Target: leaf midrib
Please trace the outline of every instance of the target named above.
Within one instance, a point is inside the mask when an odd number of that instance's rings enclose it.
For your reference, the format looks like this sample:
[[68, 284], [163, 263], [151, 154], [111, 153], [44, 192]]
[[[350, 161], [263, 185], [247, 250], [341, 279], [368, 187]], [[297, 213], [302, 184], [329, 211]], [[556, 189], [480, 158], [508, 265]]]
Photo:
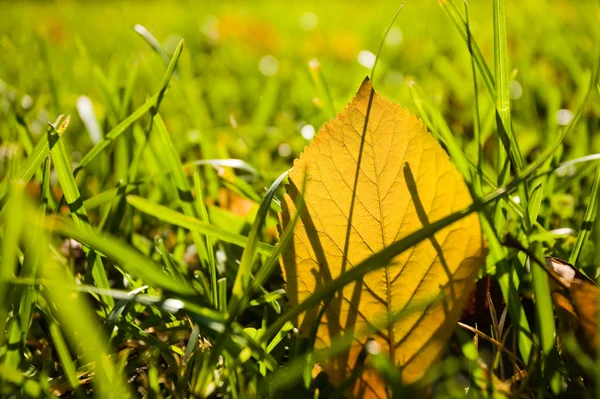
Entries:
[[[392, 363], [395, 363], [395, 355], [394, 344], [395, 340], [392, 316], [392, 307], [391, 284], [388, 266], [384, 266], [384, 270], [386, 283], [386, 300], [385, 302], [387, 310], [388, 326], [388, 331], [387, 338], [389, 349], [389, 355]], [[374, 134], [377, 129], [373, 130], [366, 126], [371, 137], [371, 147], [373, 163], [375, 182], [378, 203], [380, 214], [379, 222], [381, 231], [383, 248], [387, 247], [384, 222], [383, 206], [380, 189], [379, 174], [377, 168], [378, 165], [375, 154], [375, 145]], [[397, 125], [394, 125], [394, 132], [395, 130]], [[375, 92], [373, 96], [378, 96]], [[380, 96], [377, 100], [381, 100]], [[367, 110], [368, 113], [371, 110]]]

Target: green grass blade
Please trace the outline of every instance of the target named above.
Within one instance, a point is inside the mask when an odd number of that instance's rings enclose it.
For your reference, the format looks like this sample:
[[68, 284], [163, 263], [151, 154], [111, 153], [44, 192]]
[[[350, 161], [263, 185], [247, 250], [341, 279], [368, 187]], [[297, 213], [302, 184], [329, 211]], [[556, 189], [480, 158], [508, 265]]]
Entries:
[[[51, 154], [59, 184], [62, 188], [64, 197], [71, 211], [71, 215], [77, 226], [91, 230], [86, 209], [83, 205], [83, 201], [73, 174], [63, 141], [59, 141], [51, 150]], [[100, 288], [110, 288], [106, 271], [101, 259], [93, 253], [87, 253], [88, 261], [88, 267], [92, 268], [91, 273], [95, 283]], [[115, 305], [111, 297], [102, 297], [103, 301], [109, 308]], [[67, 117], [60, 127], [65, 130], [71, 118]]]
[[[199, 218], [201, 211], [197, 208], [197, 204], [194, 200], [189, 182], [182, 165], [176, 150], [172, 142], [169, 134], [160, 114], [156, 114], [153, 119], [161, 152], [156, 156], [162, 158], [165, 166], [170, 173], [174, 185], [177, 191], [177, 197], [179, 198], [183, 212], [187, 216], [194, 218]], [[205, 241], [201, 239], [197, 232], [193, 231], [192, 236], [198, 252], [204, 265], [208, 265], [209, 257]], [[211, 278], [212, 297], [216, 300], [216, 275], [214, 279]]]
[[[104, 322], [104, 330], [109, 339], [113, 339], [112, 338], [114, 330], [119, 318], [123, 312], [132, 301], [127, 298], [125, 299], [120, 299], [115, 305], [107, 317]], [[128, 292], [127, 295], [134, 296], [147, 289], [148, 289], [148, 285], [144, 285]]]
[[50, 317], [48, 321], [50, 337], [52, 340], [53, 347], [57, 354], [61, 363], [61, 366], [69, 385], [73, 390], [77, 390], [80, 385], [76, 367], [74, 363], [62, 333], [56, 321]]
[[504, 130], [504, 133], [499, 132], [500, 137], [505, 136], [510, 141], [507, 149], [518, 174], [524, 164], [517, 140], [513, 132], [512, 127], [510, 96], [510, 88], [508, 58], [506, 24], [504, 6], [504, 0], [494, 0], [493, 6], [494, 46], [495, 72], [496, 108], [501, 122], [498, 126], [499, 130]]
[[600, 160], [600, 153], [596, 153], [566, 161], [563, 162], [556, 167], [554, 171], [558, 176], [572, 175], [576, 168], [575, 165], [580, 163], [584, 163], [596, 161]]
[[600, 166], [597, 166], [594, 180], [592, 186], [587, 206], [577, 238], [575, 245], [569, 257], [569, 263], [576, 266], [580, 254], [584, 244], [590, 236], [596, 217], [597, 212], [598, 192], [600, 185]]
[[200, 331], [198, 325], [194, 325], [186, 346], [186, 350], [184, 355], [183, 362], [184, 364], [189, 362], [190, 358], [196, 349], [198, 344], [200, 333]]
[[276, 301], [281, 298], [282, 298], [286, 295], [285, 290], [281, 289], [279, 289], [272, 292], [266, 292], [261, 296], [257, 298], [250, 301], [250, 306], [257, 306], [266, 303], [277, 303]]
[[[560, 393], [560, 376], [558, 373], [558, 366], [555, 357], [555, 339], [556, 331], [553, 305], [548, 274], [537, 262], [530, 261], [533, 284], [534, 300], [538, 324], [540, 340], [540, 349], [543, 361], [542, 365], [542, 369], [545, 380], [549, 382], [554, 394]], [[543, 245], [539, 242], [533, 242], [531, 249], [537, 259], [544, 259]]]
[[482, 133], [481, 116], [479, 106], [479, 100], [478, 79], [474, 56], [473, 54], [472, 37], [470, 27], [468, 2], [464, 0], [465, 16], [465, 24], [467, 36], [467, 42], [470, 56], [471, 66], [471, 72], [473, 80], [474, 96], [474, 112], [475, 116], [474, 127], [474, 141], [477, 148], [476, 167], [476, 173], [473, 174], [473, 188], [476, 195], [481, 196], [483, 195], [482, 177], [484, 173], [483, 170], [484, 155], [483, 157], [484, 144], [481, 137]]
[[539, 213], [544, 193], [544, 187], [541, 181], [533, 189], [530, 195], [528, 206], [528, 214], [529, 220], [533, 221], [536, 220]]
[[[248, 241], [247, 237], [226, 231], [210, 224], [188, 216], [161, 205], [156, 204], [142, 197], [131, 195], [127, 195], [127, 202], [140, 211], [164, 221], [210, 237], [242, 247], [246, 247]], [[257, 251], [261, 254], [266, 255], [270, 255], [273, 250], [273, 246], [263, 243], [258, 243]]]
[[474, 39], [469, 36], [466, 22], [461, 15], [453, 0], [439, 0], [439, 3], [457, 29], [462, 38], [472, 49], [472, 56], [481, 75], [485, 86], [490, 98], [494, 99], [496, 98], [495, 87], [495, 81], [479, 47]]
[[227, 291], [227, 278], [223, 277], [224, 278], [220, 278], [217, 282], [218, 288], [218, 294], [219, 296], [218, 301], [219, 311], [221, 311], [224, 315], [227, 311], [227, 304], [228, 300]]
[[[494, 79], [477, 43], [471, 36], [468, 24], [461, 14], [453, 0], [439, 0], [440, 4], [453, 23], [468, 46], [473, 60], [479, 71], [489, 96], [496, 105], [496, 115], [498, 119], [498, 126], [497, 133], [506, 152], [515, 165], [522, 165], [522, 159], [519, 163], [520, 153], [515, 139], [511, 135], [513, 128], [505, 123], [510, 121], [510, 98], [508, 88], [508, 72], [506, 42], [506, 30], [504, 18], [503, 5], [496, 0], [494, 4], [494, 37], [497, 75], [499, 70], [507, 75], [498, 82]], [[499, 158], [499, 169], [502, 169], [503, 158]], [[500, 184], [506, 184], [506, 178]], [[501, 90], [500, 95], [497, 89]], [[514, 151], [510, 149], [515, 147]]]
[[[240, 261], [236, 277], [227, 309], [228, 319], [225, 333], [218, 338], [213, 346], [208, 362], [208, 367], [212, 367], [216, 362], [221, 352], [226, 345], [230, 332], [235, 331], [236, 325], [235, 320], [244, 305], [249, 302], [250, 291], [248, 290], [252, 276], [252, 268], [259, 246], [259, 236], [270, 208], [271, 201], [273, 200], [275, 193], [282, 181], [287, 177], [288, 171], [286, 171], [271, 185], [261, 204], [252, 227]], [[205, 369], [198, 378], [198, 383], [194, 390], [199, 391], [204, 390], [208, 383], [211, 374]], [[263, 349], [259, 344], [259, 352]]]
[[285, 337], [288, 333], [294, 329], [294, 325], [290, 322], [287, 322], [281, 329], [273, 338], [269, 343], [266, 349], [267, 353], [270, 353]]
[[279, 241], [272, 251], [272, 253], [263, 265], [258, 270], [255, 277], [252, 281], [250, 289], [250, 293], [256, 292], [267, 280], [269, 278], [279, 265], [279, 260], [281, 255], [287, 248], [293, 237], [294, 229], [299, 217], [304, 210], [305, 204], [303, 195], [299, 195], [295, 204], [296, 212], [280, 236]]
[[[32, 319], [32, 314], [36, 300], [37, 290], [32, 284], [28, 284], [23, 287], [15, 287], [14, 297], [18, 302], [18, 308], [14, 311], [16, 314], [10, 326], [9, 337], [9, 348], [6, 359], [7, 364], [17, 367], [23, 356], [23, 352], [26, 345], [28, 332]], [[19, 276], [24, 279], [35, 279], [38, 266], [41, 254], [38, 245], [40, 235], [44, 232], [40, 229], [29, 229], [24, 231], [25, 237], [24, 242], [29, 243], [23, 259], [23, 264]], [[50, 171], [50, 161], [47, 157], [44, 165], [44, 169], [41, 193], [41, 203], [36, 216], [36, 222], [40, 221], [44, 218], [47, 207], [47, 199], [49, 195]]]
[[32, 152], [24, 162], [18, 174], [18, 179], [27, 182], [32, 178], [36, 171], [47, 157], [51, 150], [59, 140], [60, 136], [56, 133], [60, 128], [54, 128], [60, 126], [62, 118], [62, 114], [55, 122], [54, 124], [48, 126], [46, 134], [42, 135], [36, 144]]
[[465, 179], [470, 187], [472, 179], [470, 171], [469, 162], [466, 156], [455, 139], [453, 134], [440, 112], [427, 101], [423, 97], [422, 92], [415, 82], [411, 82], [409, 85], [411, 96], [419, 113], [425, 122], [430, 128], [433, 134], [439, 138], [446, 147], [454, 163]]
[[83, 201], [83, 205], [88, 211], [99, 207], [108, 203], [114, 200], [118, 195], [129, 194], [137, 191], [142, 184], [146, 184], [150, 181], [139, 181], [129, 183], [112, 188], [97, 194]]
[[[180, 299], [171, 297], [161, 297], [154, 295], [138, 294], [142, 289], [146, 289], [150, 286], [141, 286], [131, 292], [113, 289], [108, 290], [89, 285], [76, 285], [72, 289], [76, 291], [105, 295], [109, 295], [115, 299], [128, 303], [138, 303], [146, 306], [159, 308], [162, 311], [174, 314], [183, 309], [190, 313], [203, 319], [201, 324], [214, 332], [221, 332], [225, 330], [224, 322], [226, 317], [216, 310], [203, 306], [199, 305], [198, 297], [191, 299], [187, 299], [182, 296]], [[192, 317], [193, 321], [198, 319]], [[182, 294], [187, 296], [187, 293]]]
[[[63, 191], [63, 194], [72, 214], [74, 221], [79, 225], [83, 225], [87, 220], [87, 215], [82, 205], [82, 201], [77, 184], [73, 176], [69, 159], [63, 142], [59, 141], [52, 149], [50, 152], [55, 169], [58, 181]], [[70, 117], [68, 116], [61, 125], [61, 128], [65, 128], [69, 125]]]
[[157, 54], [159, 54], [164, 61], [168, 66], [170, 58], [160, 43], [152, 33], [146, 28], [140, 24], [136, 24], [133, 29], [144, 39]]
[[509, 263], [504, 259], [497, 264], [497, 279], [501, 289], [503, 297], [508, 307], [508, 311], [514, 327], [517, 333], [518, 348], [523, 358], [528, 363], [532, 357], [533, 344], [531, 331], [525, 310], [522, 305], [520, 299], [520, 295], [518, 289], [520, 280]]
[[259, 397], [274, 397], [279, 391], [293, 386], [297, 386], [302, 377], [307, 362], [312, 356], [314, 363], [322, 362], [334, 358], [339, 355], [346, 352], [350, 347], [352, 343], [352, 334], [346, 334], [341, 337], [335, 337], [330, 348], [307, 353], [297, 357], [287, 364], [285, 368], [280, 368], [266, 378], [259, 387]]
[[160, 267], [150, 259], [140, 253], [119, 240], [112, 237], [91, 232], [87, 229], [80, 228], [62, 218], [57, 218], [51, 226], [44, 226], [49, 230], [72, 238], [86, 245], [111, 259], [133, 275], [142, 278], [148, 283], [161, 288], [183, 295], [190, 295], [196, 293], [191, 287], [183, 284], [179, 281], [174, 279], [163, 273]]
[[147, 138], [139, 125], [134, 125], [132, 128], [131, 146], [134, 148], [132, 158], [131, 164], [129, 166], [127, 178], [129, 182], [134, 182], [138, 180], [139, 169], [145, 156], [150, 152], [146, 150]]
[[73, 295], [75, 285], [72, 276], [68, 276], [63, 267], [49, 258], [45, 263], [43, 270], [44, 277], [50, 282], [45, 288], [44, 292], [53, 303], [57, 312], [52, 312], [60, 323], [61, 329], [71, 342], [73, 346], [78, 348], [84, 361], [95, 364], [94, 371], [94, 383], [99, 397], [109, 397], [109, 395], [126, 398], [132, 397], [122, 375], [117, 373], [113, 361], [108, 357], [109, 349], [107, 340], [103, 333], [102, 328], [97, 323], [93, 309], [81, 298]]
[[186, 278], [180, 267], [175, 260], [172, 255], [167, 249], [164, 244], [164, 240], [159, 236], [155, 236], [154, 242], [156, 251], [161, 257], [164, 269], [167, 273], [175, 279], [180, 280], [185, 284]]
[[[305, 187], [302, 187], [301, 194], [297, 198], [295, 204], [296, 212], [280, 236], [279, 241], [274, 248], [272, 253], [259, 269], [250, 284], [249, 289], [240, 306], [240, 313], [248, 305], [248, 301], [252, 296], [255, 293], [262, 289], [262, 286], [272, 274], [279, 266], [280, 255], [286, 250], [293, 237], [294, 229], [300, 215], [304, 212], [305, 204], [303, 195]], [[306, 184], [306, 179], [302, 181]]]
[[6, 382], [13, 384], [20, 388], [28, 397], [34, 398], [51, 397], [50, 394], [46, 393], [39, 382], [38, 382], [33, 379], [27, 378], [18, 370], [7, 365], [0, 363], [0, 380]]
[[371, 81], [374, 82], [374, 76], [375, 72], [384, 43], [387, 37], [390, 30], [394, 24], [400, 12], [404, 6], [404, 2], [402, 2], [391, 21], [386, 30], [380, 42], [379, 47], [376, 54], [375, 60], [372, 67], [370, 77]]
[[18, 256], [20, 251], [19, 244], [22, 231], [24, 225], [21, 213], [23, 204], [24, 192], [24, 184], [19, 182], [11, 182], [8, 196], [8, 200], [4, 217], [4, 235], [1, 246], [2, 262], [2, 267], [0, 267], [0, 348], [4, 346], [6, 321], [10, 311], [9, 288], [9, 282], [15, 275], [19, 261]]
[[233, 287], [232, 296], [229, 302], [228, 310], [230, 315], [235, 317], [239, 309], [238, 308], [243, 299], [247, 294], [251, 278], [252, 269], [258, 249], [260, 243], [259, 238], [265, 220], [270, 209], [270, 205], [278, 188], [283, 180], [287, 177], [288, 171], [286, 171], [271, 185], [260, 206], [248, 237], [247, 243], [244, 249], [236, 277]]
[[8, 321], [5, 336], [6, 334], [6, 353], [3, 360], [5, 364], [11, 367], [18, 368], [23, 357], [23, 349], [25, 346], [20, 344], [22, 343], [21, 337], [27, 334], [26, 333], [20, 324], [18, 315], [9, 318]]
[[[220, 303], [220, 294], [219, 287], [217, 283], [217, 268], [212, 240], [209, 236], [206, 237], [206, 250], [208, 257], [208, 267], [211, 280], [211, 284], [213, 297], [213, 301], [217, 308], [221, 309], [222, 307]], [[194, 188], [196, 196], [195, 199], [196, 210], [197, 210], [199, 219], [207, 223], [210, 223], [208, 214], [202, 190], [200, 174], [198, 172], [194, 172]]]
[[162, 101], [164, 95], [168, 87], [172, 77], [175, 72], [179, 59], [182, 53], [184, 44], [184, 40], [182, 38], [179, 42], [171, 58], [164, 76], [161, 87], [158, 93], [158, 96], [156, 102], [156, 106], [154, 110], [153, 116], [158, 112], [158, 108]]
[[123, 133], [135, 122], [150, 110], [155, 114], [163, 98], [175, 69], [183, 48], [183, 40], [181, 40], [173, 56], [165, 74], [160, 90], [153, 96], [135, 111], [131, 115], [121, 122], [106, 135], [103, 140], [98, 143], [82, 158], [74, 172], [75, 174], [87, 165], [117, 138]]
[[141, 106], [128, 117], [113, 128], [110, 132], [106, 134], [104, 138], [93, 147], [80, 161], [74, 172], [75, 174], [86, 166], [117, 138], [122, 134], [134, 123], [142, 117], [142, 116], [156, 105], [159, 93], [156, 93], [151, 99]]

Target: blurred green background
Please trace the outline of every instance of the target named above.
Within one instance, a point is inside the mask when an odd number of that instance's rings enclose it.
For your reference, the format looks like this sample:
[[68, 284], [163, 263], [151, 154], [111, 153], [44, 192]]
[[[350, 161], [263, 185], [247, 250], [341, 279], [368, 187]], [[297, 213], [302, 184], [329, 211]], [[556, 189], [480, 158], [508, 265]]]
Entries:
[[[185, 160], [202, 157], [241, 158], [271, 177], [286, 169], [308, 141], [300, 133], [304, 123], [317, 128], [333, 115], [324, 95], [313, 83], [308, 61], [317, 59], [337, 110], [341, 110], [370, 71], [371, 60], [400, 1], [384, 1], [367, 4], [357, 1], [297, 2], [260, 1], [246, 2], [138, 1], [107, 2], [39, 1], [0, 2], [0, 94], [4, 102], [19, 101], [29, 107], [25, 115], [37, 135], [47, 120], [54, 120], [59, 113], [74, 115], [67, 141], [75, 159], [93, 144], [75, 109], [79, 96], [90, 97], [97, 117], [105, 129], [111, 125], [110, 96], [124, 90], [134, 68], [137, 72], [132, 101], [137, 106], [160, 85], [165, 63], [132, 28], [139, 23], [154, 35], [169, 55], [181, 37], [185, 39], [185, 49], [179, 67], [180, 94], [169, 93], [161, 111]], [[507, 24], [511, 67], [515, 70], [513, 86], [513, 120], [525, 154], [543, 143], [543, 138], [558, 128], [557, 111], [573, 109], [592, 62], [593, 38], [600, 19], [600, 9], [594, 1], [531, 1], [507, 2]], [[414, 79], [431, 101], [442, 111], [455, 134], [467, 140], [472, 136], [473, 114], [473, 90], [470, 59], [467, 47], [437, 1], [407, 2], [383, 47], [375, 79], [376, 90], [414, 111], [407, 83]], [[471, 30], [490, 66], [493, 62], [492, 1], [477, 1], [470, 3]], [[482, 112], [487, 136], [494, 126], [488, 97], [480, 83]], [[584, 155], [599, 144], [571, 139], [574, 156]], [[9, 138], [10, 124], [1, 123], [2, 137]]]

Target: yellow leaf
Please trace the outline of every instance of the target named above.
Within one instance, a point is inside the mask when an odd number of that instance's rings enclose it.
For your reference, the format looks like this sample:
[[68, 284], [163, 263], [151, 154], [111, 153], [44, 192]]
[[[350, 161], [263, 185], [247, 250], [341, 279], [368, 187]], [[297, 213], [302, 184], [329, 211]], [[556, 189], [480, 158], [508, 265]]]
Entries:
[[[367, 78], [350, 104], [333, 120], [326, 124], [294, 164], [282, 206], [281, 223], [284, 229], [296, 211], [294, 203], [303, 185], [306, 208], [298, 220], [290, 246], [281, 257], [291, 306], [295, 306], [311, 295], [316, 289], [385, 247], [419, 229], [469, 205], [472, 201], [465, 182], [442, 148], [427, 131], [422, 121], [400, 106], [376, 94]], [[472, 214], [437, 233], [431, 238], [400, 254], [386, 267], [366, 275], [363, 280], [347, 286], [329, 301], [317, 331], [316, 348], [328, 348], [339, 336], [354, 334], [354, 344], [346, 355], [321, 364], [334, 385], [341, 385], [350, 375], [368, 337], [402, 369], [404, 383], [416, 382], [439, 356], [454, 328], [474, 283], [475, 277], [484, 258], [483, 240], [477, 214]], [[387, 397], [386, 386], [371, 367], [367, 363], [360, 379], [345, 392], [350, 397]], [[307, 336], [315, 324], [319, 309], [311, 309], [295, 321], [301, 332]]]

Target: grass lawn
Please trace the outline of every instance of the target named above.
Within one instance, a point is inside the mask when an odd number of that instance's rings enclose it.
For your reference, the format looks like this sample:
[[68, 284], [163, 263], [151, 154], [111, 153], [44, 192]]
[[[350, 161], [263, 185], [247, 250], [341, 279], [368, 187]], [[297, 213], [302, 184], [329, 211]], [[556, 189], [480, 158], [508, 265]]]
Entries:
[[[600, 173], [600, 7], [596, 1], [478, 0], [468, 5], [459, 0], [406, 2], [316, 1], [130, 1], [0, 1], [0, 397], [288, 398], [382, 397], [597, 397], [600, 366], [596, 360], [597, 278], [600, 266], [600, 223], [596, 218]], [[415, 217], [410, 228], [365, 255], [358, 248], [370, 240], [361, 236], [362, 212], [392, 213], [413, 220], [399, 203], [388, 204], [358, 195], [366, 163], [372, 162], [381, 177], [390, 166], [377, 163], [373, 131], [410, 148], [411, 141], [399, 135], [408, 119], [394, 126], [378, 108], [379, 95], [364, 102], [365, 112], [343, 111], [368, 75], [376, 92], [421, 118], [460, 178], [456, 183], [440, 178], [441, 158], [418, 152], [422, 173], [413, 181], [408, 158], [390, 157], [405, 169], [391, 180], [410, 191], [464, 189], [468, 204], [454, 208], [443, 201], [420, 212], [421, 203], [412, 196]], [[410, 267], [410, 253], [428, 244], [435, 263], [471, 261], [436, 239], [469, 219], [468, 233], [485, 239], [485, 250], [462, 285], [458, 271], [426, 289], [427, 301], [392, 312], [391, 299], [432, 279], [419, 264], [396, 280], [387, 276], [394, 267]], [[327, 129], [343, 131], [356, 122], [356, 149], [349, 167], [323, 144], [330, 133], [319, 129], [337, 115]], [[347, 322], [349, 309], [373, 309], [365, 323], [385, 314], [387, 325], [362, 335], [354, 328], [327, 330], [324, 326]], [[376, 337], [385, 336], [392, 346], [405, 342], [417, 353], [426, 353], [437, 331], [440, 338], [430, 360], [418, 360], [419, 378], [413, 379], [406, 349], [380, 351]], [[444, 303], [443, 324], [429, 330], [417, 321], [413, 333], [393, 339], [408, 321], [425, 316]], [[372, 295], [386, 304], [380, 313], [362, 297], [377, 274], [385, 277]], [[338, 173], [347, 186], [314, 185], [313, 176], [332, 177]], [[317, 144], [332, 161], [327, 168], [308, 157]], [[348, 226], [335, 222], [329, 203], [339, 206]], [[298, 242], [309, 242], [313, 259], [302, 260]], [[459, 289], [461, 299], [446, 305], [443, 293]], [[305, 210], [314, 216], [321, 208], [326, 216], [308, 227]], [[341, 270], [316, 281], [326, 267], [341, 262]], [[323, 237], [338, 244], [332, 253]]]

